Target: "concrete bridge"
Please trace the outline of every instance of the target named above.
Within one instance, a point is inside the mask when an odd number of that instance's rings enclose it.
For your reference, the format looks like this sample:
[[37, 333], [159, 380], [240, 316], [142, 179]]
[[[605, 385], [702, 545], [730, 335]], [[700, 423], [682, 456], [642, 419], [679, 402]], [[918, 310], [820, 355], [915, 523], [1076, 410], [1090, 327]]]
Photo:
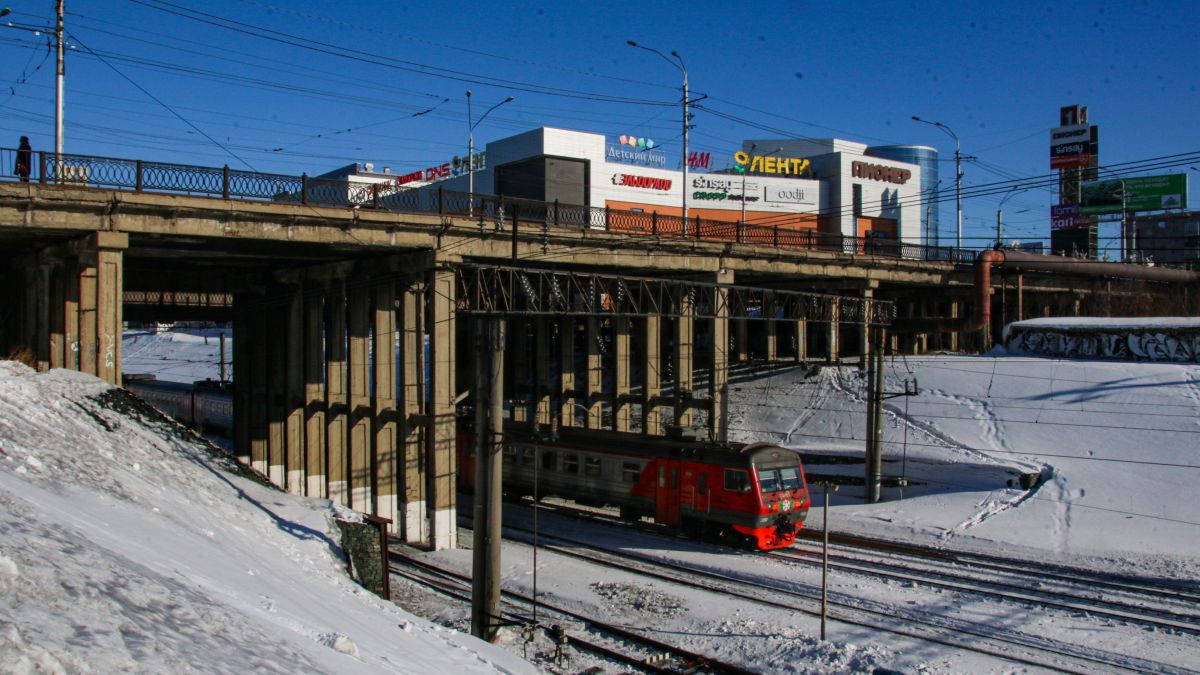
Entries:
[[509, 317], [506, 393], [513, 419], [661, 434], [666, 425], [705, 426], [716, 439], [724, 436], [724, 395], [730, 369], [749, 363], [864, 361], [869, 349], [868, 326], [888, 326], [885, 351], [912, 353], [985, 347], [1003, 321], [1032, 316], [1074, 316], [1128, 299], [1178, 297], [1180, 289], [1194, 289], [1195, 274], [1182, 272], [1147, 278], [1125, 269], [1094, 276], [1084, 268], [996, 253], [969, 264], [870, 254], [855, 241], [832, 250], [780, 247], [764, 238], [647, 236], [558, 223], [559, 205], [502, 204], [475, 194], [476, 202], [446, 209], [447, 195], [438, 195], [439, 212], [388, 211], [369, 191], [347, 203], [356, 186], [334, 186], [342, 205], [320, 205], [303, 176], [283, 200], [230, 195], [231, 173], [225, 168], [223, 189], [212, 196], [183, 195], [181, 186], [149, 192], [139, 162], [136, 180], [113, 180], [107, 188], [66, 181], [0, 183], [0, 356], [19, 355], [40, 368], [73, 368], [120, 383], [122, 322], [193, 319], [234, 322], [235, 449], [239, 458], [288, 492], [328, 498], [393, 520], [394, 531], [411, 542], [438, 548], [455, 546], [456, 412], [469, 403], [481, 330], [472, 317]]

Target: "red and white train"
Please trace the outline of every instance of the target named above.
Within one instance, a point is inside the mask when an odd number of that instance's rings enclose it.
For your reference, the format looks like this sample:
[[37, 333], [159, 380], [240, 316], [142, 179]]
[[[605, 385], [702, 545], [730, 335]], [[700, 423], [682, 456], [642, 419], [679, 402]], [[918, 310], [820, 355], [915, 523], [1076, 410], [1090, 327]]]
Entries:
[[[652, 517], [656, 522], [679, 528], [688, 535], [767, 550], [791, 546], [806, 518], [811, 502], [799, 453], [770, 443], [722, 444], [678, 438], [650, 438], [635, 434], [567, 429], [559, 431], [556, 440], [540, 439], [506, 430], [502, 474], [506, 493], [533, 496], [535, 476], [538, 496], [559, 496], [583, 504], [619, 507], [622, 518]], [[471, 488], [474, 480], [474, 435], [460, 432], [458, 439], [459, 479], [461, 486]]]

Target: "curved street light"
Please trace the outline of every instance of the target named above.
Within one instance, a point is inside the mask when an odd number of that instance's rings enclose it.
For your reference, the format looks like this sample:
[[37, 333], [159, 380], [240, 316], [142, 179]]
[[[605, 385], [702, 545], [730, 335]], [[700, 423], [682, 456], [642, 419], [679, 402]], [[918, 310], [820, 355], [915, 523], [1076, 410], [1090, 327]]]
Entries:
[[501, 106], [513, 101], [515, 97], [509, 96], [504, 100], [494, 105], [488, 110], [476, 121], [472, 123], [471, 102], [471, 98], [472, 94], [471, 90], [466, 90], [466, 95], [468, 111], [469, 139], [469, 144], [467, 160], [468, 164], [469, 186], [468, 213], [469, 217], [473, 217], [473, 181], [475, 166], [473, 135], [474, 129], [493, 111]]
[[999, 203], [997, 211], [996, 234], [995, 248], [1000, 250], [1002, 243], [1002, 211], [1004, 203], [1009, 199], [1019, 193], [1027, 191], [1030, 188], [1023, 188], [1015, 187], [1002, 197]]
[[932, 121], [923, 119], [913, 115], [912, 120], [935, 126], [953, 138], [956, 144], [955, 157], [956, 181], [956, 212], [957, 228], [956, 249], [962, 249], [962, 219], [961, 196], [961, 181], [962, 177], [961, 164], [961, 144], [957, 135], [946, 125], [938, 121]]
[[627, 45], [652, 52], [658, 55], [673, 66], [680, 70], [683, 76], [682, 121], [683, 130], [682, 159], [682, 183], [681, 188], [682, 196], [682, 236], [687, 237], [688, 217], [688, 182], [689, 118], [688, 110], [689, 96], [688, 71], [680, 55], [675, 51], [670, 51], [675, 60], [669, 58], [659, 50], [639, 44], [632, 40], [627, 40]]

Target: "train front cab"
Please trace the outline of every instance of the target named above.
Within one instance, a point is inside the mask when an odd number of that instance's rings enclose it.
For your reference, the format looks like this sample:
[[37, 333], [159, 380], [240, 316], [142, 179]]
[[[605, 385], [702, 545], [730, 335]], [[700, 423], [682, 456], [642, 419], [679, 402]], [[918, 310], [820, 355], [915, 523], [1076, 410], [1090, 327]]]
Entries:
[[742, 452], [749, 460], [750, 470], [750, 485], [742, 490], [755, 497], [755, 517], [752, 525], [734, 524], [735, 530], [755, 540], [757, 548], [764, 550], [782, 548], [792, 545], [800, 528], [807, 517], [811, 502], [802, 465], [797, 452], [769, 444], [753, 444], [745, 447]]

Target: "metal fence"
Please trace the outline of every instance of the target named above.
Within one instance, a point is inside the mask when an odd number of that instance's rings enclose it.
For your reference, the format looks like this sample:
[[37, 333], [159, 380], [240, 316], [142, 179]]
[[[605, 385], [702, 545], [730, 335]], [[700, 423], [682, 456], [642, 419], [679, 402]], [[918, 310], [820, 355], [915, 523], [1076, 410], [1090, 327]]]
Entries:
[[430, 186], [414, 188], [379, 182], [367, 182], [243, 171], [232, 169], [72, 154], [32, 152], [28, 176], [17, 175], [17, 149], [0, 148], [0, 179], [164, 193], [213, 196], [229, 199], [296, 203], [317, 206], [354, 207], [413, 213], [431, 213], [472, 218], [506, 228], [512, 225], [583, 230], [598, 229], [636, 236], [717, 241], [779, 248], [827, 251], [853, 256], [880, 256], [973, 265], [977, 254], [975, 250], [925, 246], [885, 239], [845, 236], [782, 224], [767, 225], [675, 216], [637, 210], [623, 210], [459, 192]]

